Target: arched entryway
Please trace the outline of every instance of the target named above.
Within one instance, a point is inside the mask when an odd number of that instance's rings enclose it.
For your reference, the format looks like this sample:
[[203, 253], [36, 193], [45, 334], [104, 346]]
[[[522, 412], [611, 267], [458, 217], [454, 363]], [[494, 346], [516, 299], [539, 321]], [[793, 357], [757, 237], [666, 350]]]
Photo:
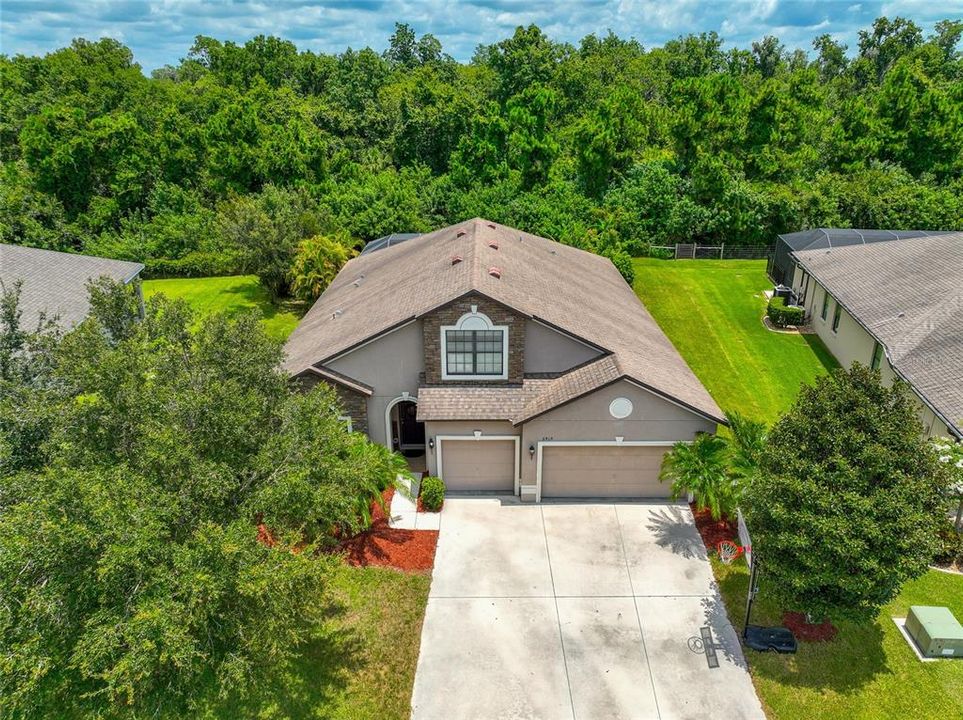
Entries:
[[388, 446], [408, 458], [413, 470], [424, 464], [425, 454], [425, 430], [424, 423], [417, 421], [417, 398], [410, 396], [402, 396], [391, 401], [386, 409], [386, 436]]

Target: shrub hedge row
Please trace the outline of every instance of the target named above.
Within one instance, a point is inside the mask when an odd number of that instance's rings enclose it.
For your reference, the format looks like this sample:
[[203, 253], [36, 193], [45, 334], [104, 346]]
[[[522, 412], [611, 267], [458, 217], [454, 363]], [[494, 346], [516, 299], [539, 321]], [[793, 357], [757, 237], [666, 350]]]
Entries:
[[770, 300], [767, 309], [767, 315], [773, 324], [778, 327], [797, 326], [804, 324], [805, 314], [805, 309], [797, 306], [787, 305], [787, 299], [784, 297], [775, 297]]

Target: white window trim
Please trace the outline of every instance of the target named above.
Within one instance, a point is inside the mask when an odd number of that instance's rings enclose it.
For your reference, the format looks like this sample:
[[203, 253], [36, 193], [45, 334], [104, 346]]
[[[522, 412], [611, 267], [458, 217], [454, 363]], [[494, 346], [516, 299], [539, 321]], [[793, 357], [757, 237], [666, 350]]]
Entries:
[[341, 415], [337, 418], [345, 424], [347, 432], [349, 433], [353, 432], [352, 418], [348, 415]]
[[514, 442], [514, 494], [518, 497], [520, 484], [520, 447], [521, 437], [517, 435], [485, 435], [480, 432], [472, 435], [439, 435], [435, 436], [437, 475], [443, 479], [443, 456], [442, 451], [443, 441], [506, 441], [510, 440]]
[[[508, 325], [495, 326], [487, 316], [478, 312], [476, 306], [472, 306], [472, 311], [462, 316], [455, 325], [440, 327], [440, 351], [441, 374], [442, 380], [504, 380], [508, 378], [509, 330]], [[485, 330], [501, 331], [503, 335], [502, 352], [502, 374], [483, 374], [477, 375], [455, 374], [449, 374], [447, 368], [447, 331], [458, 331], [463, 329], [462, 325], [469, 319], [481, 319], [486, 325]], [[480, 328], [468, 328], [474, 330]]]
[[[603, 447], [607, 446], [616, 447], [665, 447], [670, 448], [680, 441], [628, 441], [620, 438], [613, 440], [573, 441], [552, 441], [544, 440], [536, 443], [536, 503], [541, 502], [542, 488], [543, 454], [544, 447]], [[691, 440], [685, 440], [681, 442], [691, 443]]]

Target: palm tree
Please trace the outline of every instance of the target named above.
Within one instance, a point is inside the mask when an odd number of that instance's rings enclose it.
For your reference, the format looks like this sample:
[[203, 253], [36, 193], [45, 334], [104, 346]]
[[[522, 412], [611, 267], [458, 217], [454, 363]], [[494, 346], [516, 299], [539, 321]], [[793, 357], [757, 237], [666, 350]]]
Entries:
[[745, 485], [757, 472], [767, 440], [768, 431], [765, 423], [750, 419], [735, 411], [727, 411], [726, 415], [729, 421], [729, 428], [732, 438], [730, 445], [731, 456], [729, 463], [731, 476]]
[[678, 442], [664, 458], [659, 480], [672, 482], [672, 498], [677, 499], [690, 491], [693, 495], [698, 511], [708, 509], [713, 519], [718, 520], [725, 514], [733, 512], [737, 506], [739, 483], [729, 476], [729, 454], [726, 441], [714, 435], [699, 433], [693, 442]]

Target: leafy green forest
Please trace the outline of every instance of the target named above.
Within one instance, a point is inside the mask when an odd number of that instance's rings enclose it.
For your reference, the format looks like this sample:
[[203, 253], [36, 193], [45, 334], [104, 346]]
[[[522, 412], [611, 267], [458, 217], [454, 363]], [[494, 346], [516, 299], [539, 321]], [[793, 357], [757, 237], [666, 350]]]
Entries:
[[330, 55], [304, 51], [282, 38], [259, 36], [242, 45], [199, 36], [182, 61], [145, 75], [128, 48], [113, 40], [79, 41], [44, 57], [0, 57], [0, 241], [146, 261], [149, 277], [256, 272], [271, 293], [313, 296], [360, 243], [390, 232], [423, 231], [478, 215], [605, 254], [630, 274], [628, 255], [646, 255], [650, 246], [684, 241], [741, 246], [767, 246], [777, 233], [815, 226], [963, 229], [963, 22], [943, 20], [929, 37], [911, 20], [880, 18], [859, 34], [858, 47], [848, 49], [825, 34], [813, 39], [811, 52], [789, 51], [773, 36], [744, 48], [726, 49], [717, 34], [690, 35], [650, 49], [615, 35], [584, 37], [577, 47], [552, 41], [537, 26], [519, 27], [511, 37], [478, 47], [470, 63], [448, 57], [438, 40], [399, 23], [384, 53], [368, 48]]

